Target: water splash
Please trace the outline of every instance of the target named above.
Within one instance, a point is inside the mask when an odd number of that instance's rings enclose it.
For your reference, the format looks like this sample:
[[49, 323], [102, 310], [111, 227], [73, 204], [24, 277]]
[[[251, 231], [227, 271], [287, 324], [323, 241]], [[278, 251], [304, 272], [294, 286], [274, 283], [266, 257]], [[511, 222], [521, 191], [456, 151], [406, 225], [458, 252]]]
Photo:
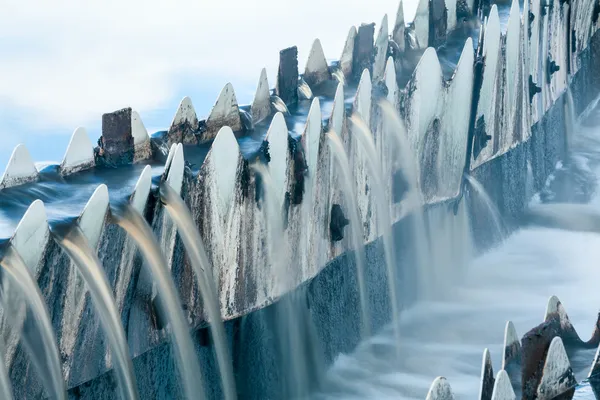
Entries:
[[[56, 339], [47, 307], [39, 287], [17, 251], [12, 245], [8, 245], [0, 262], [4, 278], [8, 278], [8, 289], [2, 282], [2, 302], [4, 306], [6, 301], [10, 301], [13, 294], [17, 296], [15, 300], [22, 304], [27, 303], [29, 307], [24, 321], [15, 321], [19, 316], [11, 315], [10, 307], [4, 307], [5, 312], [6, 317], [17, 323], [21, 322], [23, 325], [21, 337], [22, 342], [48, 393], [56, 399], [66, 399], [66, 390], [61, 368], [60, 358]], [[3, 398], [9, 399], [5, 393], [11, 390], [6, 387], [1, 370], [0, 372], [0, 392]], [[13, 283], [19, 293], [6, 293], [11, 291]]]
[[358, 114], [353, 114], [350, 119], [354, 128], [352, 131], [365, 152], [367, 164], [370, 172], [371, 184], [374, 193], [373, 197], [377, 205], [378, 226], [382, 231], [385, 260], [387, 268], [387, 275], [392, 315], [393, 328], [398, 342], [400, 341], [399, 323], [400, 307], [396, 291], [397, 285], [396, 269], [397, 267], [391, 228], [388, 202], [385, 194], [385, 190], [382, 181], [382, 172], [372, 135], [370, 129]]
[[353, 245], [355, 252], [361, 310], [361, 336], [364, 338], [370, 336], [370, 320], [368, 306], [368, 301], [365, 277], [365, 270], [366, 260], [363, 242], [363, 233], [360, 228], [362, 225], [360, 221], [354, 188], [350, 175], [349, 161], [342, 142], [336, 132], [331, 129], [326, 135], [332, 153], [337, 162], [338, 168], [342, 178], [341, 183], [345, 196], [345, 200], [348, 205], [348, 210], [350, 221], [350, 228], [352, 235]]
[[116, 360], [115, 366], [119, 382], [119, 389], [123, 399], [138, 400], [137, 387], [127, 341], [113, 295], [105, 273], [97, 256], [90, 246], [85, 236], [76, 222], [64, 232], [61, 226], [52, 230], [52, 235], [58, 244], [74, 262], [88, 289], [95, 307], [98, 311], [104, 330]]
[[170, 323], [173, 337], [172, 342], [182, 378], [187, 399], [204, 398], [204, 393], [201, 371], [189, 330], [176, 289], [165, 259], [151, 228], [144, 218], [131, 205], [127, 204], [119, 210], [113, 210], [111, 214], [113, 221], [123, 228], [136, 243], [143, 255], [157, 285], [163, 313]]
[[290, 113], [285, 103], [281, 98], [275, 95], [271, 95], [270, 99], [271, 101], [272, 106], [274, 107], [277, 112], [282, 112], [285, 116], [289, 116], [291, 114]]
[[495, 227], [495, 237], [502, 240], [507, 236], [507, 231], [503, 223], [498, 209], [496, 205], [492, 200], [481, 183], [477, 179], [472, 176], [468, 174], [464, 174], [465, 179], [467, 180], [487, 209], [490, 217], [492, 218], [494, 229]]
[[236, 399], [235, 381], [228, 347], [225, 334], [224, 326], [220, 312], [220, 308], [211, 265], [203, 245], [202, 239], [194, 223], [192, 216], [181, 198], [165, 181], [160, 184], [160, 195], [166, 209], [178, 228], [179, 234], [185, 246], [188, 256], [196, 277], [208, 317], [215, 346], [216, 355], [223, 387], [224, 399], [231, 400]]

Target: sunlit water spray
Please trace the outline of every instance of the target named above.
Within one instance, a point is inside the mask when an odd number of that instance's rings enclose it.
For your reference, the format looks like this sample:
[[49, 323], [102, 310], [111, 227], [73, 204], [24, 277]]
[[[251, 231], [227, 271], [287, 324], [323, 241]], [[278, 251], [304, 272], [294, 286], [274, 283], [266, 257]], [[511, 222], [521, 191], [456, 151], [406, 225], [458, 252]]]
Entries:
[[183, 381], [185, 393], [188, 399], [197, 398], [204, 398], [204, 391], [200, 366], [191, 337], [189, 327], [184, 315], [178, 293], [175, 286], [163, 254], [150, 226], [142, 216], [131, 205], [127, 204], [118, 210], [113, 210], [111, 214], [114, 221], [125, 230], [136, 243], [143, 255], [151, 272], [158, 289], [158, 297], [161, 302], [163, 315], [169, 321], [173, 338], [172, 343], [174, 347], [176, 358]]
[[382, 231], [385, 260], [387, 268], [387, 276], [391, 307], [393, 328], [396, 335], [396, 340], [400, 342], [400, 335], [398, 325], [400, 310], [400, 305], [397, 295], [396, 259], [390, 221], [389, 208], [387, 199], [382, 181], [382, 172], [372, 135], [369, 128], [359, 116], [355, 114], [349, 119], [352, 123], [353, 127], [352, 131], [360, 143], [366, 155], [366, 162], [368, 166], [373, 190], [373, 197], [377, 205], [378, 226]]
[[[8, 282], [2, 282], [2, 304], [6, 305], [7, 301], [15, 300], [22, 304], [28, 304], [25, 319], [22, 323], [21, 340], [49, 395], [55, 399], [66, 399], [66, 390], [61, 368], [60, 358], [56, 339], [46, 303], [40, 290], [29, 270], [16, 250], [12, 245], [8, 245], [0, 262], [3, 276]], [[22, 322], [14, 320], [20, 316], [10, 314], [11, 306], [4, 307], [5, 316], [11, 320], [13, 326]], [[0, 370], [0, 390], [2, 397], [7, 399], [6, 386]], [[15, 287], [14, 296], [6, 291], [12, 292], [11, 287]], [[6, 284], [10, 285], [7, 289]]]
[[329, 131], [326, 135], [329, 146], [338, 166], [338, 170], [342, 178], [341, 185], [345, 195], [344, 199], [348, 206], [348, 210], [350, 221], [350, 228], [355, 254], [359, 295], [360, 299], [361, 313], [361, 337], [365, 338], [370, 336], [370, 319], [369, 315], [367, 291], [365, 279], [365, 269], [366, 261], [364, 249], [362, 226], [358, 212], [358, 207], [353, 183], [350, 176], [350, 170], [348, 158], [343, 144], [335, 131]]
[[194, 220], [182, 198], [164, 181], [160, 186], [161, 199], [169, 214], [177, 226], [179, 234], [183, 242], [192, 267], [194, 270], [208, 317], [221, 378], [224, 398], [228, 400], [237, 399], [232, 363], [225, 333], [223, 321], [221, 316], [217, 290], [212, 272], [212, 268], [205, 250], [202, 239], [195, 225]]
[[96, 254], [92, 249], [77, 223], [67, 228], [66, 232], [61, 229], [53, 229], [52, 234], [58, 244], [69, 256], [75, 264], [88, 289], [103, 326], [105, 334], [110, 344], [113, 355], [115, 359], [114, 364], [119, 383], [118, 387], [123, 399], [138, 400], [137, 386], [127, 341], [111, 288], [103, 268]]

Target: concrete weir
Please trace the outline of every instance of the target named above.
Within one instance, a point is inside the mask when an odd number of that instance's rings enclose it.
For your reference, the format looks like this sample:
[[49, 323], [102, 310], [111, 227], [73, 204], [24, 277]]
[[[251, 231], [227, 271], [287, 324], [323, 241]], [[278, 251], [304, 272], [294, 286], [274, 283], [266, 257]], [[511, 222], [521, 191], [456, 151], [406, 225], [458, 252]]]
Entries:
[[[412, 228], [415, 217], [407, 199], [394, 136], [383, 115], [381, 100], [388, 100], [401, 118], [421, 193], [426, 221], [442, 213], [450, 215], [466, 214], [472, 227], [486, 226], [485, 216], [466, 206], [465, 172], [480, 180], [509, 226], [519, 220], [534, 191], [539, 191], [566, 153], [565, 104], [569, 88], [577, 115], [583, 113], [600, 94], [600, 39], [597, 0], [550, 1], [526, 0], [521, 11], [518, 0], [513, 1], [507, 21], [500, 20], [497, 6], [485, 1], [421, 0], [414, 22], [406, 25], [401, 4], [391, 36], [386, 15], [376, 33], [374, 23], [350, 28], [339, 62], [328, 65], [321, 42], [316, 38], [311, 49], [282, 49], [275, 89], [271, 94], [265, 70], [261, 72], [254, 103], [239, 107], [232, 84], [225, 85], [206, 120], [199, 120], [190, 98], [184, 97], [165, 137], [149, 136], [139, 114], [129, 107], [102, 116], [102, 136], [94, 149], [84, 128], [76, 129], [57, 173], [68, 181], [81, 184], [87, 170], [140, 168], [141, 176], [124, 196], [113, 197], [108, 184], [99, 184], [79, 215], [72, 215], [104, 267], [128, 340], [140, 398], [182, 398], [183, 393], [164, 321], [156, 307], [156, 288], [131, 238], [111, 220], [111, 208], [126, 200], [150, 223], [168, 263], [191, 328], [209, 398], [222, 398], [219, 374], [208, 333], [207, 312], [177, 228], [161, 200], [157, 182], [165, 182], [183, 198], [200, 233], [211, 264], [240, 398], [287, 398], [291, 391], [286, 385], [286, 352], [277, 336], [277, 319], [292, 303], [302, 330], [301, 352], [315, 354], [304, 367], [309, 381], [319, 386], [319, 365], [328, 365], [338, 353], [351, 351], [361, 339], [357, 272], [346, 217], [349, 213], [326, 135], [332, 129], [341, 139], [349, 158], [368, 264], [367, 282], [371, 332], [389, 323], [390, 301], [385, 287], [387, 278], [382, 246], [382, 228], [366, 163], [367, 153], [351, 133], [350, 114], [358, 114], [372, 130], [387, 192], [396, 253], [401, 272], [399, 285], [405, 305], [413, 301], [418, 272], [410, 268], [416, 256]], [[69, 257], [54, 240], [48, 217], [53, 206], [36, 199], [13, 232], [6, 235], [33, 275], [46, 301], [57, 340], [70, 399], [107, 399], [115, 397], [112, 357], [88, 292]], [[547, 321], [555, 335], [528, 345], [520, 345], [513, 323], [507, 324], [503, 368], [495, 375], [485, 349], [480, 398], [515, 400], [512, 365], [535, 384], [529, 398], [550, 399], [573, 390], [574, 379], [563, 343], [576, 336], [565, 313], [558, 299], [551, 299]], [[47, 171], [38, 172], [25, 146], [17, 146], [0, 181], [0, 197], [37, 186], [49, 180]], [[7, 362], [16, 398], [37, 398], [44, 395], [41, 381], [31, 371], [28, 357], [17, 340], [7, 340]], [[281, 211], [285, 228], [279, 240], [286, 262], [276, 258], [267, 238], [274, 236], [264, 183], [254, 164], [265, 164], [276, 209]], [[451, 381], [435, 376], [426, 399], [453, 399]], [[266, 129], [254, 152], [244, 152], [238, 138], [255, 136], [263, 124]], [[186, 150], [209, 147], [197, 169], [189, 167]], [[476, 244], [485, 247], [495, 240], [479, 228]], [[298, 70], [298, 51], [310, 54], [302, 77]], [[305, 110], [300, 130], [296, 125], [294, 110]], [[598, 373], [600, 362], [597, 355], [590, 375]], [[528, 188], [527, 170], [533, 175], [533, 188]], [[305, 84], [315, 96], [308, 100]], [[282, 112], [282, 101], [292, 113]]]

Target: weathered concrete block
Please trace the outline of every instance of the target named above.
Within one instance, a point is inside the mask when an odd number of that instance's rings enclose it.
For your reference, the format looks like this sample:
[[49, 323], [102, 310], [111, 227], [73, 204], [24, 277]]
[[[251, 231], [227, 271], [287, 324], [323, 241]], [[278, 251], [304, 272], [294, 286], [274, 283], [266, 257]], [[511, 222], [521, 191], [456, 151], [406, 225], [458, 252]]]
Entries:
[[294, 46], [280, 51], [280, 60], [276, 88], [276, 94], [289, 106], [296, 104], [298, 101], [298, 95], [297, 91], [298, 85], [298, 51], [296, 46]]
[[357, 35], [354, 41], [354, 47], [352, 65], [352, 75], [355, 82], [359, 81], [364, 69], [368, 69], [370, 74], [372, 74], [372, 70], [374, 59], [374, 35], [375, 23], [363, 24], [358, 29]]

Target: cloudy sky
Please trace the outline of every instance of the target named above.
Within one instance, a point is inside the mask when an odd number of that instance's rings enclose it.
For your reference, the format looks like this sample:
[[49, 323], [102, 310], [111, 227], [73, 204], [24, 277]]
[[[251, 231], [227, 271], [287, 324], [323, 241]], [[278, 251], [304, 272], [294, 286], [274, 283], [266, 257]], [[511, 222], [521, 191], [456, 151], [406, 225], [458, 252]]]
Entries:
[[[2, 13], [0, 20], [0, 171], [4, 169], [14, 147], [19, 143], [26, 144], [35, 161], [61, 161], [72, 131], [78, 126], [85, 126], [93, 142], [100, 136], [101, 114], [129, 106], [139, 111], [149, 132], [168, 128], [181, 98], [186, 95], [191, 97], [199, 116], [206, 116], [223, 86], [228, 82], [233, 83], [239, 103], [246, 104], [252, 100], [261, 69], [266, 66], [270, 85], [274, 86], [279, 50], [294, 45], [298, 45], [301, 71], [314, 38], [321, 39], [327, 58], [338, 59], [350, 26], [373, 21], [379, 25], [384, 14], [388, 14], [390, 26], [394, 23], [399, 0], [228, 0], [162, 1], [120, 0], [89, 1], [59, 0], [55, 2], [2, 0]], [[408, 20], [413, 18], [417, 0], [405, 0], [404, 9]]]

